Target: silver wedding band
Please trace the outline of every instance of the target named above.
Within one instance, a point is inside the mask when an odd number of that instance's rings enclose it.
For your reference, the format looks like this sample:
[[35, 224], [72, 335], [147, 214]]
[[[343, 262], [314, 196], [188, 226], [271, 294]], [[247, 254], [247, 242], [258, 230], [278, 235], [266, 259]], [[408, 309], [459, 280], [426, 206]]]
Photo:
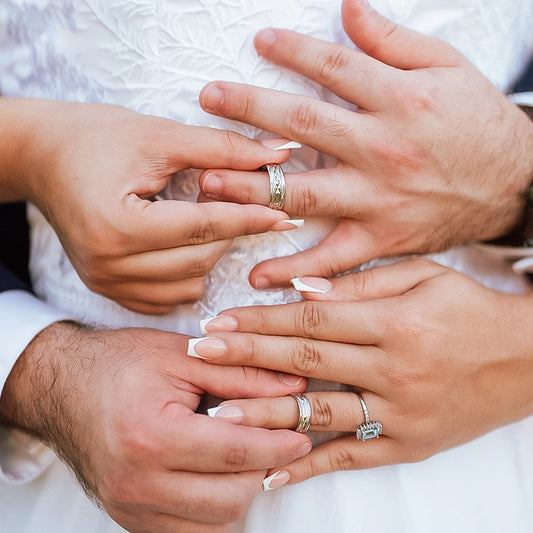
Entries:
[[375, 439], [379, 438], [383, 431], [383, 427], [381, 423], [377, 421], [371, 421], [369, 415], [368, 409], [366, 404], [361, 394], [357, 392], [354, 392], [358, 398], [360, 402], [364, 417], [364, 423], [359, 425], [356, 429], [356, 436], [357, 440], [363, 442], [367, 440]]
[[286, 193], [286, 186], [284, 174], [281, 166], [277, 164], [267, 164], [266, 167], [269, 175], [270, 193], [269, 208], [277, 210], [282, 210], [284, 206]]
[[297, 426], [295, 429], [296, 432], [302, 433], [306, 433], [310, 427], [312, 410], [311, 412], [311, 405], [309, 401], [305, 395], [301, 394], [290, 394], [296, 401], [298, 408], [299, 412], [299, 416]]

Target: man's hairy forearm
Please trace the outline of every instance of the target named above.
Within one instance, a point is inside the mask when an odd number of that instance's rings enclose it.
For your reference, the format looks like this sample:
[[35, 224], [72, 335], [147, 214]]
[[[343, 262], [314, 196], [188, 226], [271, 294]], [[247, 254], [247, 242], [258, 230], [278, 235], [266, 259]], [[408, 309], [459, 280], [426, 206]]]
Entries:
[[[90, 493], [94, 491], [89, 475], [90, 471], [88, 460], [81, 451], [90, 439], [89, 424], [84, 424], [82, 389], [90, 378], [97, 351], [88, 349], [91, 343], [92, 332], [82, 326], [68, 322], [58, 322], [47, 327], [36, 336], [21, 355], [9, 375], [0, 398], [0, 423], [26, 431], [51, 446], [74, 471], [86, 492]], [[82, 437], [86, 441], [83, 447], [79, 441]]]

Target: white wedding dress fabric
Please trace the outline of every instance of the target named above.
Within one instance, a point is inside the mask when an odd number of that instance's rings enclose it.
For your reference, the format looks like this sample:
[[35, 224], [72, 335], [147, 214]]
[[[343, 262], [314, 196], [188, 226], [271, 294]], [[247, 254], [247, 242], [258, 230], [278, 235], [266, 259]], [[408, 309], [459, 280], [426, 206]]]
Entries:
[[[199, 108], [198, 95], [204, 84], [215, 79], [233, 80], [336, 101], [327, 91], [294, 73], [267, 63], [256, 55], [252, 43], [254, 33], [266, 26], [285, 27], [326, 40], [351, 45], [340, 24], [340, 0], [61, 0], [2, 0], [0, 7], [0, 93], [5, 96], [48, 98], [80, 102], [107, 102], [190, 124], [232, 129], [259, 139], [273, 136], [249, 126], [208, 115]], [[506, 427], [420, 463], [329, 474], [258, 496], [246, 517], [238, 523], [234, 531], [253, 533], [279, 532], [468, 533], [504, 531], [530, 533], [533, 527], [533, 418]], [[199, 321], [228, 307], [256, 304], [276, 304], [300, 299], [293, 290], [254, 291], [246, 280], [251, 267], [266, 258], [291, 254], [317, 243], [332, 225], [328, 220], [307, 220], [304, 227], [295, 231], [238, 238], [209, 275], [206, 294], [198, 303], [181, 306], [165, 317], [135, 314], [88, 290], [78, 278], [51, 227], [37, 210], [29, 209], [32, 232], [32, 274], [37, 294], [85, 322], [110, 326], [149, 326], [199, 336]], [[372, 5], [395, 21], [447, 40], [461, 50], [499, 89], [506, 90], [522, 69], [533, 48], [533, 2], [527, 0], [374, 0]], [[88, 501], [64, 465], [56, 458], [35, 481], [17, 485], [0, 483], [0, 529], [8, 533], [101, 533], [124, 531]], [[510, 292], [526, 291], [526, 282], [504, 263], [473, 246], [433, 256], [434, 259], [466, 273], [491, 287]], [[161, 195], [166, 198], [196, 199], [197, 171], [179, 173]], [[295, 151], [284, 168], [291, 172], [332, 164], [328, 159], [305, 147]], [[16, 457], [16, 438], [11, 438], [9, 456], [0, 451], [0, 462], [10, 462], [10, 469], [23, 468], [25, 457]], [[315, 386], [333, 388], [330, 383]]]

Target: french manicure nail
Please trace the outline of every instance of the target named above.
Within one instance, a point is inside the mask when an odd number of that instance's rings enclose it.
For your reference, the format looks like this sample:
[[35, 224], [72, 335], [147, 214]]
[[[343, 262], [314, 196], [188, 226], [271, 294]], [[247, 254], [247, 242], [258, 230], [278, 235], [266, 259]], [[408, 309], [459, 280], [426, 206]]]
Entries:
[[280, 487], [286, 484], [290, 479], [290, 474], [286, 471], [281, 470], [274, 473], [263, 480], [262, 486], [264, 492], [269, 491]]
[[235, 331], [238, 326], [238, 322], [233, 316], [223, 315], [213, 317], [207, 318], [200, 321], [200, 327], [202, 335], [206, 335], [210, 331]]
[[303, 146], [299, 143], [295, 141], [290, 141], [285, 144], [276, 148], [274, 148], [275, 151], [279, 150], [292, 149], [298, 149], [302, 147]]
[[193, 338], [188, 340], [188, 346], [187, 355], [198, 358], [203, 359], [214, 357], [219, 357], [225, 355], [227, 348], [225, 342], [221, 339], [210, 337], [203, 337], [199, 338]]
[[270, 229], [270, 231], [282, 231], [293, 230], [302, 227], [304, 224], [304, 219], [287, 219], [289, 220], [284, 220], [276, 222]]
[[301, 148], [301, 144], [295, 141], [292, 141], [288, 139], [280, 138], [276, 138], [272, 139], [265, 139], [260, 142], [267, 148], [276, 151], [282, 150], [297, 149]]
[[332, 283], [328, 280], [323, 278], [311, 277], [304, 277], [300, 278], [295, 278], [291, 279], [291, 284], [293, 285], [294, 289], [300, 292], [308, 292], [313, 293], [324, 294], [328, 292], [332, 287]]
[[253, 283], [253, 287], [258, 290], [266, 289], [266, 288], [270, 287], [270, 283], [268, 279], [264, 277], [256, 277]]
[[207, 410], [208, 416], [214, 418], [222, 418], [226, 419], [231, 422], [237, 424], [242, 422], [244, 415], [243, 411], [238, 407], [234, 405], [228, 404], [223, 404], [218, 406], [211, 408]]
[[281, 382], [282, 382], [287, 385], [292, 386], [296, 386], [300, 384], [302, 380], [302, 377], [297, 375], [280, 372], [278, 375]]

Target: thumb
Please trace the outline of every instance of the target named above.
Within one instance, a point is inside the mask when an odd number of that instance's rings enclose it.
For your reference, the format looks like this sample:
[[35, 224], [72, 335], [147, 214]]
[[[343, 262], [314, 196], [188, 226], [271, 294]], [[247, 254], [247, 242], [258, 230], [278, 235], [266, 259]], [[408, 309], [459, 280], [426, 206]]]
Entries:
[[439, 66], [450, 66], [456, 64], [462, 57], [458, 51], [445, 41], [427, 36], [397, 24], [383, 16], [371, 7], [367, 0], [343, 0], [342, 7], [342, 20], [345, 31], [356, 46], [372, 57], [384, 63], [394, 67], [406, 70]]

